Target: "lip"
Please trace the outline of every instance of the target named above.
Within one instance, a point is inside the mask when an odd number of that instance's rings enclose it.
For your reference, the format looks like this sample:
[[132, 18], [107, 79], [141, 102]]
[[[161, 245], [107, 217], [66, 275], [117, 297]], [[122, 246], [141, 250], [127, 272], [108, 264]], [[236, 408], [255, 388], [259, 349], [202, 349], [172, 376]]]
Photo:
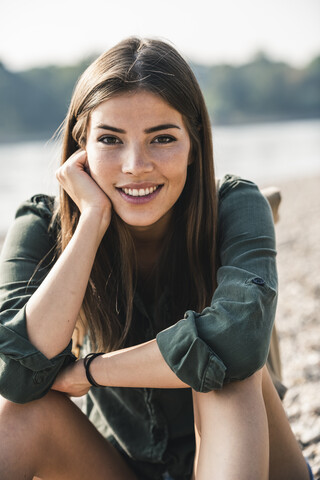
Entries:
[[[163, 185], [159, 185], [151, 184], [149, 182], [148, 186], [143, 187], [144, 184], [129, 184], [131, 185], [135, 185], [135, 187], [130, 186], [118, 187], [117, 188], [117, 189], [122, 198], [128, 203], [138, 205], [145, 204], [151, 201], [158, 196], [160, 192], [162, 189]], [[152, 193], [151, 194], [139, 197], [140, 196], [134, 196], [126, 194], [122, 189], [123, 188], [149, 188], [153, 186], [158, 186], [158, 188]], [[139, 187], [136, 186], [139, 185]]]

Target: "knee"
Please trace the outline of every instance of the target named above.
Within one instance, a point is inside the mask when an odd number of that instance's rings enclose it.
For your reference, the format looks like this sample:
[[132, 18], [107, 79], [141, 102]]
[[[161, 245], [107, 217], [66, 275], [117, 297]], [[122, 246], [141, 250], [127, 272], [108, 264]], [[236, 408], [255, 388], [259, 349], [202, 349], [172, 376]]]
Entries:
[[262, 390], [262, 382], [263, 368], [246, 379], [225, 384], [221, 390], [214, 390], [207, 393], [203, 393], [192, 391], [195, 422], [198, 431], [200, 434], [202, 420], [206, 421], [211, 418], [216, 420], [219, 415], [223, 415], [227, 412], [238, 412], [244, 405], [249, 404], [260, 403], [263, 401]]
[[24, 416], [31, 411], [30, 404], [26, 403], [27, 404], [18, 404], [10, 401], [1, 396], [0, 397], [0, 425], [2, 426], [6, 423], [16, 421], [18, 422], [21, 416]]
[[0, 396], [0, 429], [5, 430], [12, 429], [16, 432], [20, 431], [21, 432], [26, 431], [36, 433], [37, 429], [42, 430], [44, 425], [50, 425], [50, 419], [54, 420], [56, 405], [66, 400], [62, 398], [63, 396], [56, 392], [49, 392], [47, 395], [40, 399], [24, 404], [20, 404], [14, 403]]
[[263, 369], [260, 369], [254, 373], [250, 376], [242, 380], [230, 382], [230, 383], [225, 385], [222, 390], [230, 390], [230, 391], [235, 393], [248, 390], [253, 390], [262, 391], [262, 383]]
[[35, 406], [28, 403], [24, 404], [17, 404], [5, 399], [1, 396], [0, 401], [0, 437], [5, 438], [6, 439], [4, 448], [0, 455], [0, 462], [3, 463], [5, 458], [10, 459], [11, 451], [20, 451], [22, 457], [26, 457], [23, 454], [28, 447], [27, 446], [35, 443], [35, 440], [39, 437], [40, 427], [44, 423], [41, 419], [37, 421], [37, 414]]
[[249, 377], [245, 379], [231, 382], [226, 384], [219, 390], [214, 390], [208, 393], [204, 393], [193, 391], [193, 401], [201, 406], [207, 404], [218, 401], [220, 399], [225, 399], [229, 397], [251, 393], [255, 391], [258, 393], [262, 393], [262, 387], [263, 369], [267, 367], [262, 367], [264, 368], [257, 371]]

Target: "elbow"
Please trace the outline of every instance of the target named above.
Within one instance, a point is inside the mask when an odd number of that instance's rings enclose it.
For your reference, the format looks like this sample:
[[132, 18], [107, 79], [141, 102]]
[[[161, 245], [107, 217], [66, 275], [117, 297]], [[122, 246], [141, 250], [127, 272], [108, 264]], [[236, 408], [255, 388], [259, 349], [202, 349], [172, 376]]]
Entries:
[[244, 342], [243, 348], [236, 350], [227, 364], [226, 378], [230, 381], [243, 380], [247, 378], [262, 368], [266, 363], [269, 350], [269, 341], [261, 341], [261, 336], [257, 336], [257, 337], [247, 342]]
[[247, 309], [243, 324], [245, 328], [239, 329], [238, 334], [235, 334], [232, 344], [232, 351], [228, 356], [230, 360], [227, 364], [227, 375], [232, 380], [241, 380], [247, 378], [260, 369], [265, 365], [268, 356], [272, 331], [276, 309], [277, 297], [276, 291], [272, 291], [269, 296], [267, 301], [256, 301]]
[[13, 403], [20, 404], [26, 404], [32, 401], [42, 397], [44, 395], [33, 396], [35, 395], [27, 395], [26, 393], [22, 392], [10, 391], [7, 389], [2, 389], [0, 386], [0, 392], [2, 397]]
[[249, 377], [259, 370], [265, 365], [266, 361], [266, 357], [259, 352], [257, 355], [252, 355], [244, 361], [239, 361], [238, 365], [233, 365], [227, 371], [227, 377], [229, 377], [230, 381], [239, 380], [243, 380]]
[[0, 395], [13, 403], [24, 404], [42, 398], [50, 389], [52, 383], [51, 379], [47, 381], [40, 382], [36, 380], [38, 378], [36, 372], [23, 368], [19, 362], [11, 361], [7, 364], [4, 364], [3, 359], [0, 363]]
[[270, 346], [270, 342], [273, 324], [273, 317], [259, 315], [258, 322], [256, 316], [247, 319], [246, 328], [239, 328], [230, 332], [226, 335], [221, 334], [218, 338], [215, 339], [215, 344], [212, 348], [221, 359], [226, 367], [226, 381], [243, 380], [262, 368], [266, 364]]
[[7, 383], [3, 383], [1, 380], [0, 385], [0, 392], [1, 396], [13, 403], [21, 404], [25, 404], [30, 402], [41, 398], [48, 392], [48, 388], [44, 390], [30, 388], [30, 386], [26, 387], [25, 385], [17, 385], [13, 386]]

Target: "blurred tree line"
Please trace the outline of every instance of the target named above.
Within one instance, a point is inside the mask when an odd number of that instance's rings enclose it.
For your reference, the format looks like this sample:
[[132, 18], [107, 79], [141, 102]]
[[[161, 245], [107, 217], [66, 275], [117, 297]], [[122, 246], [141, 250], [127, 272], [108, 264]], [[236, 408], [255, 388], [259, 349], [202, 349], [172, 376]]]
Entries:
[[[191, 64], [203, 91], [213, 124], [227, 124], [310, 118], [320, 118], [320, 55], [303, 69], [297, 69], [285, 63], [272, 61], [261, 51], [250, 62], [239, 66], [225, 65], [208, 66]], [[10, 72], [0, 61], [0, 141], [15, 141], [52, 136], [64, 118], [76, 80], [92, 60], [91, 58], [72, 66], [51, 66], [43, 68], [35, 68], [20, 72]]]

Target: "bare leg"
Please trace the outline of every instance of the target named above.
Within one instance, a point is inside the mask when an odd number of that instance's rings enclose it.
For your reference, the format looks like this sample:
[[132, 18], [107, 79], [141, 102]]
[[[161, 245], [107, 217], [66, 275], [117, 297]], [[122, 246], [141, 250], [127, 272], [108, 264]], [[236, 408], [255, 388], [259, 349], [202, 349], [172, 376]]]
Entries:
[[[273, 385], [266, 366], [262, 370], [262, 391], [268, 425], [267, 433], [265, 432], [264, 415], [261, 405], [261, 383], [257, 382], [255, 378], [257, 374], [242, 382], [236, 382], [223, 388], [222, 391], [203, 394], [193, 392], [195, 420], [196, 443], [195, 472], [193, 478], [197, 480], [240, 479], [299, 480], [309, 480], [309, 475], [305, 460], [298, 444], [293, 434], [278, 395]], [[265, 463], [265, 455], [268, 450], [268, 443], [270, 452], [269, 467]]]
[[199, 480], [268, 480], [269, 448], [267, 418], [262, 393], [262, 375], [261, 371], [243, 381], [231, 383], [219, 391], [215, 391], [204, 394], [193, 392], [193, 396], [195, 416], [195, 427], [198, 444], [194, 479]]
[[291, 429], [281, 402], [277, 393], [273, 385], [269, 374], [265, 366], [263, 369], [263, 379], [262, 384], [263, 394], [267, 412], [269, 432], [270, 450], [270, 480], [309, 480], [309, 475], [305, 459]]
[[21, 479], [30, 480], [35, 476], [39, 477], [44, 480], [87, 480], [91, 478], [105, 480], [137, 480], [135, 476], [129, 469], [120, 455], [98, 432], [85, 416], [65, 395], [52, 391], [42, 399], [23, 405], [14, 404], [1, 398], [0, 405], [0, 436], [1, 440], [0, 459], [1, 480]]

